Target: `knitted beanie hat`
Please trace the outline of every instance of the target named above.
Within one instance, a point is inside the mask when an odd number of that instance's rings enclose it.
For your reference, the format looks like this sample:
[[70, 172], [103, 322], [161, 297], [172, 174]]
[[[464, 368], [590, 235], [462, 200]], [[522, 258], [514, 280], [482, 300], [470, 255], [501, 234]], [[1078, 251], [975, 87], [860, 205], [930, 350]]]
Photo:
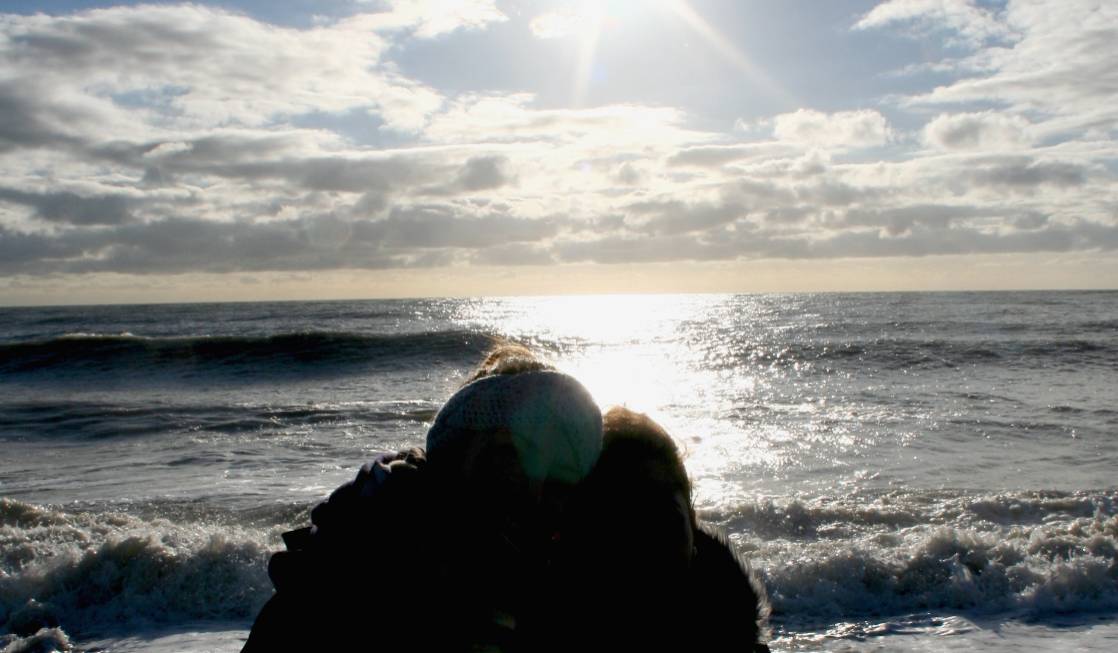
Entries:
[[466, 385], [448, 400], [436, 416], [426, 438], [427, 456], [433, 460], [465, 438], [486, 437], [495, 430], [508, 430], [527, 478], [540, 481], [553, 480], [574, 484], [583, 479], [596, 462], [602, 448], [602, 419], [600, 411], [587, 390], [573, 377], [550, 370], [484, 377]]

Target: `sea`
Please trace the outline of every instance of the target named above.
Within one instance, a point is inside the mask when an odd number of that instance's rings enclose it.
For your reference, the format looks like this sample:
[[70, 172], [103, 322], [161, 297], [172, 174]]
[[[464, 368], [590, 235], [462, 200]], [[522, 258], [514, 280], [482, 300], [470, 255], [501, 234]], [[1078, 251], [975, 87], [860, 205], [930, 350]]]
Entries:
[[[256, 613], [272, 593], [265, 566], [283, 531], [307, 524], [309, 509], [377, 453], [423, 444], [430, 420], [488, 348], [501, 341], [523, 342], [583, 382], [603, 407], [620, 404], [648, 413], [665, 426], [684, 450], [700, 517], [724, 529], [764, 582], [772, 604], [772, 649], [779, 651], [1118, 651], [1118, 292], [983, 292], [971, 293], [640, 295], [0, 308], [0, 651], [239, 651]], [[377, 625], [314, 625], [352, 630], [357, 651]]]

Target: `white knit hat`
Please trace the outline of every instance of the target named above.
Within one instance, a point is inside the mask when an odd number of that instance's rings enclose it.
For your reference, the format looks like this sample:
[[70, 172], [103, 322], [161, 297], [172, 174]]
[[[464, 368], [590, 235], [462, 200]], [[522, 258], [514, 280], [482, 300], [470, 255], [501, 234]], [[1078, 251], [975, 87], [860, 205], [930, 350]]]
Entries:
[[427, 456], [437, 458], [440, 450], [453, 441], [466, 437], [484, 437], [495, 430], [508, 429], [525, 474], [533, 480], [556, 480], [574, 484], [586, 476], [597, 460], [602, 448], [602, 419], [600, 411], [587, 390], [573, 377], [558, 372], [545, 370], [484, 377], [465, 386], [449, 399], [436, 416], [426, 438]]

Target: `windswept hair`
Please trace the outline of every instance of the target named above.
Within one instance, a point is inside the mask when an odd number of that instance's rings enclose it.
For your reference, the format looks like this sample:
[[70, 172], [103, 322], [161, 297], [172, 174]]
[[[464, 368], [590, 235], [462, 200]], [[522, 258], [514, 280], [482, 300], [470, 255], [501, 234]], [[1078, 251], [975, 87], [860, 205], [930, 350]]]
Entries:
[[[614, 406], [603, 417], [603, 450], [596, 467], [595, 472], [599, 479], [610, 479], [614, 482], [654, 484], [664, 489], [682, 491], [689, 504], [691, 500], [691, 483], [683, 463], [680, 450], [675, 441], [661, 426], [645, 414], [636, 412], [624, 407]], [[655, 475], [650, 476], [649, 471], [656, 471]], [[692, 514], [692, 527], [696, 523]]]
[[[603, 452], [587, 483], [590, 501], [634, 489], [643, 500], [656, 501], [667, 493], [682, 492], [688, 505], [690, 523], [694, 536], [694, 549], [686, 588], [666, 589], [667, 594], [659, 597], [664, 605], [676, 605], [674, 616], [680, 626], [660, 631], [662, 650], [717, 650], [734, 641], [741, 651], [767, 652], [769, 605], [764, 586], [759, 577], [721, 531], [697, 520], [693, 506], [692, 487], [677, 444], [667, 431], [648, 416], [622, 407], [614, 407], [604, 415]], [[657, 642], [624, 638], [644, 636], [634, 630], [616, 641], [654, 646]], [[596, 523], [595, 528], [608, 530], [615, 517], [606, 513], [605, 521]], [[657, 613], [641, 616], [638, 611], [636, 623], [655, 622]], [[652, 577], [664, 570], [649, 568]], [[641, 542], [642, 549], [652, 546], [653, 542]], [[639, 512], [640, 503], [630, 507]], [[633, 596], [637, 601], [648, 598]]]
[[488, 353], [472, 374], [467, 379], [462, 385], [466, 385], [474, 381], [491, 376], [516, 374], [535, 371], [556, 370], [554, 366], [546, 362], [528, 347], [512, 342], [498, 342]]

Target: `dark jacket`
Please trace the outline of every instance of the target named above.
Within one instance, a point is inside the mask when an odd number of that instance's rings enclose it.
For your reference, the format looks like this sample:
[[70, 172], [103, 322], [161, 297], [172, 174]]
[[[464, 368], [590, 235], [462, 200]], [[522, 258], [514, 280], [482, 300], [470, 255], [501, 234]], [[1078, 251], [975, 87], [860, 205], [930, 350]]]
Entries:
[[708, 528], [696, 532], [694, 561], [685, 577], [661, 579], [650, 569], [647, 582], [617, 587], [607, 573], [611, 562], [568, 556], [558, 539], [551, 548], [555, 560], [537, 577], [515, 561], [520, 552], [505, 548], [501, 536], [462, 521], [453, 498], [430, 479], [423, 451], [416, 449], [379, 456], [311, 512], [311, 526], [284, 534], [286, 550], [272, 555], [268, 571], [276, 590], [255, 621], [242, 653], [295, 650], [409, 651], [565, 651], [576, 650], [767, 651], [758, 641], [767, 611], [763, 591], [723, 537]]
[[326, 501], [316, 506], [311, 513], [311, 526], [283, 534], [286, 550], [273, 554], [267, 569], [276, 591], [258, 615], [242, 652], [247, 653], [288, 650], [411, 650], [410, 640], [425, 621], [423, 598], [430, 583], [425, 556], [429, 548], [428, 494], [423, 474], [426, 459], [421, 449], [382, 455], [362, 467], [354, 480], [336, 489]]

